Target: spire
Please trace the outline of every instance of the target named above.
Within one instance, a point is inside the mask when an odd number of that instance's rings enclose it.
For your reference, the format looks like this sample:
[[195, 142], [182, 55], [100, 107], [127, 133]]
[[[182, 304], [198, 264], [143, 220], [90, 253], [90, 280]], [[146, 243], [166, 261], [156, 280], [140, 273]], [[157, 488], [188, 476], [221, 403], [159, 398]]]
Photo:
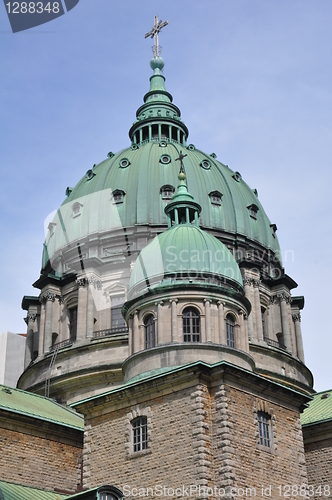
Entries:
[[161, 50], [159, 43], [159, 34], [162, 28], [168, 24], [168, 21], [164, 22], [158, 20], [158, 16], [155, 16], [155, 23], [151, 30], [145, 34], [145, 38], [150, 37], [155, 39], [155, 44], [152, 50], [154, 55], [150, 62], [150, 66], [154, 73], [150, 78], [150, 88], [144, 97], [144, 104], [136, 111], [136, 120], [129, 131], [129, 136], [133, 144], [140, 144], [153, 141], [160, 142], [162, 141], [179, 143], [186, 148], [186, 141], [189, 133], [187, 128], [181, 120], [181, 113], [178, 107], [172, 103], [173, 99], [171, 94], [166, 90], [165, 83], [165, 78], [162, 74], [165, 62], [160, 56]]
[[165, 207], [165, 213], [168, 219], [168, 227], [181, 224], [193, 224], [199, 227], [199, 215], [201, 211], [201, 206], [195, 201], [193, 196], [189, 192], [185, 181], [186, 177], [184, 169], [183, 160], [187, 155], [183, 155], [180, 150], [179, 158], [175, 159], [180, 161], [180, 169], [178, 177], [179, 181], [176, 194], [172, 198], [171, 202]]

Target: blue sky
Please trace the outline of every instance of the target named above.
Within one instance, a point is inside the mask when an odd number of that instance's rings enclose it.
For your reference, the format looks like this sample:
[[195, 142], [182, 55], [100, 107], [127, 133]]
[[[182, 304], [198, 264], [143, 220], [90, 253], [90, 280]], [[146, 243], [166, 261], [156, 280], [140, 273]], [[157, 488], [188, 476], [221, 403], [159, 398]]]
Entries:
[[12, 34], [4, 6], [0, 8], [1, 106], [1, 139], [0, 159], [2, 182], [0, 202], [1, 246], [0, 250], [1, 296], [0, 331], [25, 332], [24, 313], [20, 307], [23, 295], [37, 295], [39, 291], [32, 287], [40, 272], [45, 217], [63, 202], [66, 186], [74, 186], [87, 170], [104, 159], [108, 151], [117, 151], [129, 145], [128, 132], [149, 85], [152, 40], [143, 36], [152, 27], [154, 15], [169, 21], [160, 38], [165, 65], [166, 86], [190, 131], [189, 141], [208, 153], [215, 152], [219, 160], [240, 172], [247, 183], [258, 190], [259, 197], [271, 221], [276, 223], [286, 271], [299, 285], [294, 294], [305, 296], [306, 304], [301, 318], [307, 366], [314, 372], [316, 391], [332, 387], [329, 369], [332, 345], [330, 319], [332, 270], [329, 252], [332, 246], [331, 227], [332, 100], [331, 33], [332, 4], [330, 0], [189, 0], [135, 0], [81, 0], [73, 10], [52, 22], [24, 32]]

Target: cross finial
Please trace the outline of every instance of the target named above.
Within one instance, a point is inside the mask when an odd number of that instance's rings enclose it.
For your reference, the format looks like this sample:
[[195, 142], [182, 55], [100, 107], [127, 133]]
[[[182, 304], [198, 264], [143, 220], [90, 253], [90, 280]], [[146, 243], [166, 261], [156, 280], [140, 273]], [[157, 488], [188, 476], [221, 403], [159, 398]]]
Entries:
[[160, 56], [161, 48], [159, 45], [159, 33], [161, 32], [162, 28], [166, 26], [168, 23], [168, 21], [162, 22], [162, 20], [158, 21], [158, 16], [154, 16], [154, 25], [151, 30], [147, 33], [145, 34], [144, 38], [150, 37], [155, 39], [155, 44], [153, 49], [154, 55], [154, 57], [158, 57]]
[[184, 173], [183, 160], [187, 155], [188, 154], [183, 155], [182, 152], [183, 151], [180, 151], [179, 156], [175, 161], [180, 161], [180, 173]]

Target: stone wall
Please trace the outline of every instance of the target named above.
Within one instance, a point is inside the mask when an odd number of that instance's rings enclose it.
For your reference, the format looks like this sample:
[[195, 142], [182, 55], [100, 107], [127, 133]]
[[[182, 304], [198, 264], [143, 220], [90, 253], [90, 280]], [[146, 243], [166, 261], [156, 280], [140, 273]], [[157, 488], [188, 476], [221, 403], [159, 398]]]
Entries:
[[2, 480], [39, 488], [69, 492], [75, 492], [80, 484], [81, 478], [82, 449], [79, 443], [73, 444], [67, 443], [71, 433], [71, 429], [66, 429], [67, 439], [57, 437], [56, 429], [41, 430], [42, 424], [39, 431], [27, 425], [22, 429], [20, 425], [12, 421], [10, 427], [0, 419], [0, 476]]
[[[310, 437], [309, 434], [308, 429], [304, 429], [305, 447], [305, 454], [308, 477], [308, 483], [314, 488], [311, 488], [313, 499], [331, 496], [332, 494], [332, 439], [331, 432], [327, 432], [323, 435], [317, 436], [315, 431]], [[317, 432], [322, 425], [317, 424], [312, 428], [317, 428]]]
[[[204, 495], [204, 488], [225, 489], [223, 496], [228, 498], [236, 496], [233, 491], [252, 490], [243, 496], [268, 496], [275, 498], [287, 497], [285, 487], [289, 484], [299, 486], [307, 483], [302, 434], [299, 418], [299, 411], [302, 401], [295, 401], [295, 396], [269, 382], [260, 380], [263, 397], [255, 386], [244, 379], [240, 383], [203, 377], [196, 371], [186, 380], [179, 378], [168, 382], [167, 377], [128, 388], [90, 403], [78, 405], [78, 410], [86, 415], [83, 483], [85, 488], [90, 488], [109, 481], [123, 491], [128, 498], [140, 495], [138, 489], [133, 492], [133, 488], [144, 488], [145, 497], [150, 487], [150, 496], [173, 496], [156, 494], [157, 484], [170, 492], [189, 487], [189, 496], [196, 497]], [[131, 442], [131, 419], [146, 415], [148, 424], [148, 449], [140, 452], [133, 452]], [[271, 448], [259, 445], [257, 414], [262, 409], [271, 416]], [[203, 488], [200, 492], [190, 491], [190, 485]], [[282, 400], [276, 392], [284, 392]], [[136, 402], [130, 405], [126, 401]], [[261, 494], [264, 487], [265, 495]]]
[[[307, 483], [302, 434], [299, 416], [299, 412], [280, 403], [273, 393], [262, 396], [254, 391], [251, 393], [239, 387], [224, 384], [219, 387], [215, 394], [215, 411], [213, 432], [214, 442], [213, 452], [215, 459], [215, 484], [220, 488], [234, 488], [238, 496], [253, 497], [271, 496], [271, 498], [282, 498], [287, 492], [287, 485], [299, 486]], [[260, 445], [257, 416], [257, 411], [263, 411], [271, 417], [271, 447]], [[261, 495], [263, 487], [265, 495]]]

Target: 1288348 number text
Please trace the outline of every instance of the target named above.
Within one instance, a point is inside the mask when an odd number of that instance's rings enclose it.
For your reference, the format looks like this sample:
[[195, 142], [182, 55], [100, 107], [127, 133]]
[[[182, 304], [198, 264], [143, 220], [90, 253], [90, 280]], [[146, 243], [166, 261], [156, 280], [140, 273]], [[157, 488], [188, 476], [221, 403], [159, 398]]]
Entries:
[[45, 5], [41, 2], [20, 2], [14, 1], [16, 2], [8, 2], [6, 5], [8, 14], [33, 14], [35, 13], [40, 14], [46, 12], [56, 14], [60, 13], [60, 7], [59, 2], [49, 2]]

